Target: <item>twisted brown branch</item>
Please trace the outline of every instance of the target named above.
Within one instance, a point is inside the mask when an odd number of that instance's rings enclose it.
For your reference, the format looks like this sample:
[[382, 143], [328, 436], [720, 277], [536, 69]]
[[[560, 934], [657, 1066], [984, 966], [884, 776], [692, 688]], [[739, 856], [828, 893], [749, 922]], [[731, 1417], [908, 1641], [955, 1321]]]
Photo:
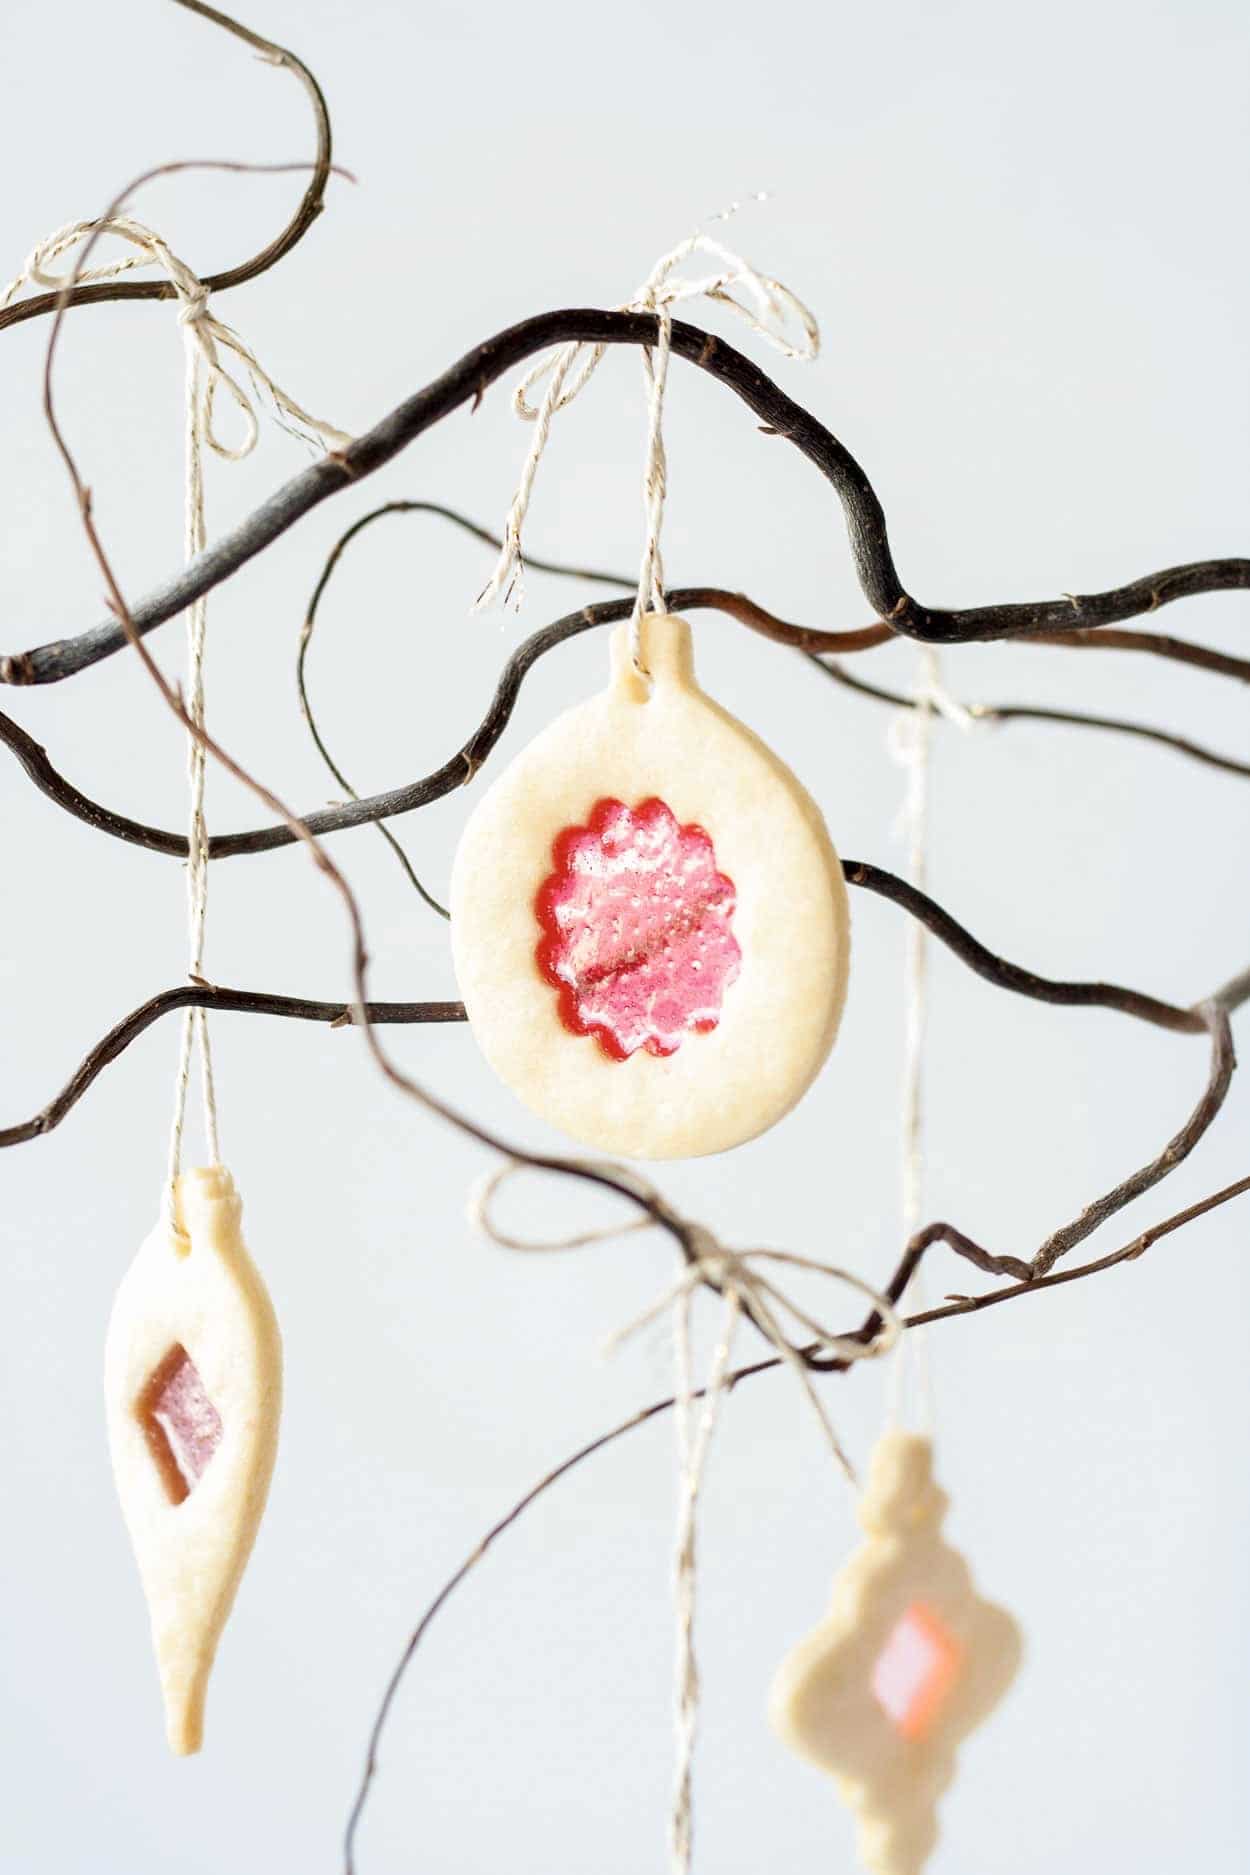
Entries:
[[[1213, 1032], [1210, 1010], [1231, 1011], [1250, 998], [1250, 972], [1243, 973], [1202, 1007], [1190, 1009], [1111, 983], [1047, 979], [995, 955], [934, 901], [902, 879], [868, 863], [851, 860], [846, 866], [848, 881], [896, 903], [921, 922], [977, 974], [1000, 988], [1054, 1005], [1108, 1008], [1171, 1031], [1185, 1033]], [[349, 1007], [341, 1002], [315, 1002], [279, 995], [202, 985], [163, 991], [126, 1016], [92, 1048], [60, 1094], [31, 1119], [0, 1130], [0, 1148], [38, 1137], [59, 1123], [109, 1064], [154, 1021], [169, 1011], [190, 1007], [217, 1008], [332, 1023], [343, 1022]], [[463, 1021], [463, 1006], [452, 1002], [370, 1003], [366, 1006], [379, 1024]], [[1172, 1141], [1166, 1152], [1174, 1154], [1165, 1170], [1184, 1156]], [[1204, 1124], [1209, 1124], [1219, 1104], [1217, 1099]], [[1150, 1177], [1136, 1189], [1144, 1190], [1156, 1180]], [[1112, 1204], [1097, 1222], [1119, 1207]], [[1230, 1042], [1226, 1068], [1231, 1072]], [[1225, 1074], [1219, 1099], [1228, 1085]]]
[[1197, 1012], [1210, 1029], [1211, 1051], [1208, 1080], [1198, 1103], [1186, 1121], [1157, 1156], [1086, 1206], [1076, 1219], [1052, 1233], [1039, 1248], [1030, 1264], [1034, 1277], [1046, 1275], [1060, 1258], [1098, 1229], [1109, 1218], [1155, 1185], [1184, 1161], [1214, 1121], [1224, 1104], [1236, 1063], [1228, 1013], [1216, 1002], [1203, 1004]]
[[[909, 637], [936, 643], [968, 642], [1116, 624], [1187, 595], [1250, 587], [1250, 559], [1232, 558], [1180, 565], [1098, 594], [952, 610], [927, 608], [905, 591], [893, 563], [882, 505], [865, 472], [831, 431], [728, 343], [678, 320], [671, 330], [672, 352], [729, 387], [774, 433], [785, 436], [829, 481], [841, 503], [861, 589], [881, 624]], [[141, 637], [228, 578], [320, 503], [383, 466], [424, 431], [466, 404], [476, 403], [497, 377], [536, 354], [568, 341], [653, 347], [658, 327], [652, 315], [572, 308], [524, 320], [475, 348], [347, 447], [302, 471], [230, 532], [129, 611], [134, 635]], [[116, 618], [74, 637], [0, 658], [0, 681], [27, 685], [60, 681], [119, 651], [128, 636]]]
[[1107, 1008], [1136, 1017], [1154, 1026], [1184, 1033], [1202, 1033], [1209, 1024], [1198, 1010], [1168, 1003], [1153, 996], [1104, 981], [1077, 981], [1046, 978], [994, 954], [930, 897], [900, 877], [869, 863], [851, 859], [843, 862], [847, 881], [895, 903], [917, 918], [974, 972], [1000, 988], [1049, 1004]]
[[[323, 210], [325, 189], [332, 169], [332, 131], [325, 98], [315, 77], [296, 55], [201, 0], [175, 0], [177, 4], [217, 25], [259, 52], [266, 61], [293, 72], [304, 88], [312, 105], [316, 134], [316, 151], [310, 179], [293, 217], [280, 233], [252, 258], [204, 278], [204, 284], [210, 292], [222, 292], [264, 274], [294, 248]], [[0, 330], [53, 311], [62, 305], [74, 306], [125, 300], [169, 300], [175, 296], [175, 288], [168, 279], [135, 280], [127, 279], [74, 285], [67, 293], [52, 290], [20, 301], [0, 311]]]
[[[1250, 762], [1241, 762], [1169, 731], [1119, 718], [1016, 703], [975, 703], [966, 707], [975, 721], [993, 725], [1016, 721], [1036, 721], [1085, 728], [1096, 728], [1159, 744], [1209, 767], [1243, 777], [1250, 776]], [[915, 698], [861, 678], [833, 660], [812, 656], [810, 662], [840, 686], [896, 708], [915, 708]]]
[[1030, 642], [1075, 648], [1137, 652], [1184, 664], [1245, 683], [1250, 682], [1250, 660], [1171, 635], [1111, 628], [1061, 631], [1047, 631], [1030, 634]]
[[[352, 796], [351, 801], [304, 813], [302, 823], [318, 836], [408, 813], [450, 794], [473, 778], [501, 738], [513, 712], [524, 679], [541, 657], [585, 631], [628, 617], [630, 600], [594, 603], [551, 623], [523, 642], [506, 663], [484, 718], [460, 749], [429, 774], [405, 786], [368, 797], [358, 797], [336, 768], [339, 782]], [[56, 769], [41, 744], [11, 718], [0, 712], [0, 743], [10, 748], [35, 786], [59, 807], [99, 831], [152, 851], [185, 858], [187, 849], [185, 834], [157, 828], [117, 813], [83, 793]], [[1035, 720], [1070, 726], [1098, 728], [1161, 744], [1220, 771], [1250, 776], [1250, 763], [1240, 762], [1173, 733], [1124, 719], [1012, 703], [971, 705], [976, 719], [1000, 724], [1013, 720]], [[787, 626], [744, 597], [715, 587], [673, 588], [667, 597], [677, 610], [720, 609], [746, 621], [745, 610], [781, 629], [764, 633], [782, 643], [794, 642], [782, 633], [806, 629]], [[280, 824], [211, 837], [210, 858], [222, 859], [275, 850], [296, 842], [289, 826]], [[913, 698], [850, 673], [810, 653], [812, 663], [833, 681], [857, 693], [897, 707], [913, 707]], [[529, 561], [530, 566], [561, 572], [546, 562]], [[612, 576], [586, 572], [584, 576], [605, 582]]]
[[[353, 1006], [341, 1002], [319, 1001], [263, 992], [251, 992], [206, 984], [191, 984], [161, 992], [128, 1014], [95, 1045], [59, 1093], [31, 1119], [0, 1130], [0, 1148], [23, 1143], [54, 1130], [88, 1090], [100, 1073], [149, 1027], [167, 1013], [196, 1007], [220, 1011], [268, 1015], [324, 1024], [331, 1027], [344, 1026], [353, 1021]], [[367, 1005], [369, 1020], [376, 1024], [439, 1024], [465, 1021], [465, 1011], [459, 1002], [372, 1002]]]

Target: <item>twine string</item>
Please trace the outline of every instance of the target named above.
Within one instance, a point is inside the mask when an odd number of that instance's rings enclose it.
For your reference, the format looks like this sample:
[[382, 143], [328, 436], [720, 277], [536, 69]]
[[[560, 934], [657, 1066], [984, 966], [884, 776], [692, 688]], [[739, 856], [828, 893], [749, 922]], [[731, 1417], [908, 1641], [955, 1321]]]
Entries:
[[[189, 733], [187, 745], [189, 800], [186, 882], [188, 923], [188, 972], [193, 978], [202, 976], [208, 893], [209, 853], [205, 813], [206, 751], [200, 739]], [[169, 1155], [169, 1182], [171, 1190], [179, 1173], [192, 1053], [198, 1042], [205, 1135], [211, 1164], [220, 1164], [219, 1124], [207, 1012], [196, 1008], [185, 1013], [180, 1039]], [[185, 552], [189, 561], [206, 545], [201, 409], [201, 354], [183, 307], [186, 366], [185, 481]], [[202, 596], [191, 603], [187, 613], [188, 667], [186, 709], [195, 726], [203, 727], [205, 706], [204, 669], [207, 617], [206, 599]]]
[[[676, 1447], [678, 1468], [678, 1500], [674, 1551], [675, 1673], [674, 1695], [675, 1763], [668, 1832], [671, 1875], [690, 1875], [693, 1838], [693, 1768], [701, 1696], [695, 1635], [697, 1572], [697, 1516], [709, 1452], [730, 1378], [735, 1338], [743, 1314], [748, 1314], [798, 1380], [839, 1470], [854, 1488], [855, 1472], [813, 1383], [802, 1353], [786, 1332], [783, 1318], [788, 1316], [819, 1351], [850, 1363], [885, 1355], [901, 1338], [901, 1322], [895, 1306], [863, 1279], [839, 1266], [793, 1253], [761, 1248], [730, 1250], [708, 1229], [669, 1212], [665, 1215], [682, 1233], [688, 1257], [681, 1273], [650, 1305], [609, 1339], [611, 1351], [672, 1309], [674, 1334]], [[826, 1275], [864, 1294], [881, 1320], [877, 1332], [868, 1340], [834, 1334], [788, 1296], [760, 1269], [765, 1264]], [[557, 1239], [525, 1240], [504, 1231], [493, 1219], [493, 1203], [502, 1185], [528, 1168], [520, 1161], [506, 1161], [479, 1184], [470, 1201], [470, 1220], [495, 1243], [511, 1249], [541, 1253], [580, 1248], [655, 1226], [654, 1217], [642, 1216]], [[723, 1299], [719, 1330], [702, 1389], [695, 1387], [691, 1329], [692, 1301], [697, 1288], [709, 1284]], [[609, 1169], [642, 1199], [658, 1202], [658, 1194], [634, 1172], [614, 1165]]]
[[[696, 231], [661, 258], [634, 295], [615, 310], [653, 314], [657, 321], [656, 344], [643, 349], [642, 360], [647, 390], [647, 436], [643, 474], [644, 539], [636, 598], [630, 622], [630, 647], [635, 670], [645, 679], [648, 675], [642, 641], [644, 618], [664, 606], [663, 569], [660, 542], [667, 488], [667, 470], [662, 431], [672, 336], [672, 307], [699, 298], [727, 308], [786, 357], [810, 360], [818, 356], [820, 340], [816, 318], [792, 291], [707, 234]], [[536, 427], [505, 524], [501, 549], [494, 571], [476, 601], [478, 609], [500, 598], [519, 607], [523, 594], [522, 535], [537, 472], [555, 415], [575, 400], [597, 370], [608, 348], [605, 344], [577, 340], [553, 352], [529, 369], [513, 396], [515, 414]], [[677, 270], [694, 254], [710, 257], [715, 270], [693, 278], [680, 276]], [[540, 383], [546, 385], [536, 405], [531, 394]]]
[[[16, 277], [0, 293], [0, 309], [9, 304], [27, 284], [57, 290], [69, 285], [112, 279], [142, 265], [160, 266], [174, 287], [185, 353], [185, 489], [184, 546], [188, 561], [203, 551], [207, 542], [204, 490], [204, 449], [232, 462], [249, 456], [259, 437], [258, 403], [268, 403], [279, 425], [304, 441], [339, 450], [351, 441], [348, 434], [310, 415], [271, 378], [239, 335], [210, 312], [208, 288], [155, 231], [127, 214], [70, 222], [37, 244]], [[208, 895], [209, 851], [204, 806], [207, 753], [197, 735], [189, 732], [187, 759], [189, 790], [187, 885], [188, 969], [192, 979], [202, 980]], [[169, 1148], [169, 1202], [180, 1168], [192, 1055], [198, 1042], [206, 1143], [212, 1164], [220, 1163], [219, 1124], [207, 1011], [187, 1010], [181, 1030]], [[203, 595], [188, 606], [186, 712], [195, 729], [204, 727], [207, 600]], [[73, 274], [56, 271], [53, 264], [86, 238], [99, 234], [116, 235], [131, 251]], [[242, 421], [242, 438], [235, 444], [224, 443], [216, 428], [216, 397], [224, 390]], [[250, 392], [223, 362], [223, 352], [238, 361], [250, 385]]]
[[[922, 891], [927, 889], [930, 834], [932, 736], [935, 716], [950, 722], [966, 733], [976, 727], [977, 717], [943, 688], [939, 653], [931, 646], [922, 646], [918, 658], [910, 708], [899, 712], [891, 723], [888, 738], [890, 753], [906, 773], [905, 795], [895, 833], [906, 842], [908, 881]], [[925, 1163], [924, 1120], [924, 1060], [928, 1029], [929, 935], [920, 920], [908, 920], [904, 960], [904, 1037], [900, 1089], [900, 1209], [904, 1242], [909, 1241], [920, 1227], [924, 1213]], [[927, 1333], [922, 1326], [902, 1341], [891, 1377], [891, 1417], [897, 1419], [904, 1415], [909, 1380], [914, 1382], [919, 1422], [926, 1432], [932, 1428], [934, 1399]], [[918, 1268], [899, 1303], [902, 1308], [911, 1295], [923, 1310], [927, 1302], [924, 1272]]]

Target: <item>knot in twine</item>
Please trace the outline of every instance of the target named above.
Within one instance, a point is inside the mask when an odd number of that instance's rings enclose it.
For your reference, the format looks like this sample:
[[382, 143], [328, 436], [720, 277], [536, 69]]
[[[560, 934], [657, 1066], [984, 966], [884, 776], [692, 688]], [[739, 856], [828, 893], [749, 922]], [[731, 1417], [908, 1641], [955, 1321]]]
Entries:
[[[259, 425], [253, 398], [221, 361], [221, 350], [232, 354], [242, 364], [256, 396], [268, 396], [283, 427], [307, 442], [318, 438], [334, 450], [347, 446], [352, 437], [306, 412], [275, 383], [237, 333], [209, 311], [209, 290], [191, 268], [174, 253], [160, 234], [129, 215], [120, 214], [72, 222], [51, 234], [33, 249], [20, 272], [0, 294], [0, 309], [8, 305], [27, 284], [58, 291], [66, 287], [113, 279], [138, 267], [155, 264], [165, 272], [179, 301], [179, 322], [202, 361], [204, 375], [197, 408], [199, 438], [221, 458], [235, 462], [249, 455], [258, 441]], [[120, 238], [134, 250], [114, 260], [66, 273], [53, 270], [52, 264], [83, 240], [108, 234]], [[224, 389], [244, 421], [243, 441], [233, 446], [223, 443], [213, 425], [217, 390]]]
[[[494, 1200], [505, 1183], [531, 1168], [521, 1161], [508, 1160], [485, 1177], [470, 1196], [469, 1220], [497, 1246], [529, 1253], [560, 1252], [589, 1246], [664, 1223], [681, 1235], [686, 1256], [682, 1272], [646, 1309], [607, 1339], [604, 1352], [611, 1353], [673, 1308], [679, 1325], [688, 1320], [690, 1299], [702, 1285], [715, 1290], [726, 1302], [723, 1340], [730, 1339], [739, 1320], [745, 1314], [771, 1344], [779, 1358], [798, 1375], [831, 1450], [848, 1481], [855, 1485], [856, 1475], [811, 1380], [807, 1359], [815, 1355], [850, 1363], [876, 1358], [895, 1348], [903, 1329], [894, 1304], [864, 1279], [838, 1265], [782, 1250], [760, 1247], [734, 1249], [724, 1245], [710, 1228], [676, 1214], [649, 1183], [622, 1165], [595, 1162], [587, 1167], [611, 1177], [619, 1195], [632, 1195], [655, 1212], [557, 1239], [518, 1238], [497, 1225], [493, 1215]], [[758, 1266], [781, 1266], [828, 1276], [862, 1294], [882, 1320], [879, 1329], [868, 1339], [833, 1332], [788, 1296]], [[786, 1334], [785, 1316], [810, 1339], [802, 1349]], [[723, 1384], [707, 1384], [709, 1398]], [[725, 1366], [732, 1350], [725, 1348]]]
[[[656, 315], [657, 343], [643, 350], [643, 367], [648, 389], [648, 436], [643, 481], [645, 536], [636, 601], [630, 625], [631, 651], [636, 671], [647, 677], [641, 646], [641, 619], [648, 613], [664, 610], [663, 567], [659, 541], [668, 479], [662, 433], [663, 404], [670, 358], [673, 305], [699, 298], [726, 307], [787, 358], [814, 360], [821, 342], [815, 316], [791, 290], [706, 234], [695, 232], [662, 257], [633, 296], [614, 310]], [[555, 414], [574, 401], [598, 368], [608, 348], [606, 344], [575, 341], [557, 349], [530, 369], [513, 395], [513, 409], [520, 418], [535, 425], [535, 433], [506, 522], [500, 555], [493, 573], [475, 603], [479, 610], [502, 594], [504, 602], [520, 607], [523, 590], [522, 532], [537, 472]], [[676, 278], [676, 270], [695, 253], [712, 258], [714, 271], [694, 278]], [[530, 402], [531, 390], [545, 379], [547, 387], [537, 404]]]
[[[490, 1207], [503, 1183], [528, 1167], [510, 1160], [487, 1176], [470, 1197], [470, 1220], [494, 1242], [509, 1249], [541, 1252], [574, 1249], [663, 1223], [679, 1232], [687, 1260], [681, 1275], [645, 1311], [610, 1338], [611, 1350], [672, 1308], [674, 1314], [676, 1385], [674, 1404], [679, 1472], [679, 1498], [674, 1560], [676, 1635], [675, 1700], [675, 1771], [669, 1819], [670, 1866], [674, 1875], [689, 1875], [692, 1850], [692, 1777], [700, 1688], [694, 1639], [697, 1509], [709, 1450], [722, 1399], [732, 1385], [731, 1365], [736, 1328], [746, 1313], [799, 1380], [839, 1468], [853, 1486], [854, 1471], [812, 1382], [804, 1356], [820, 1351], [848, 1364], [886, 1354], [898, 1341], [903, 1327], [893, 1303], [861, 1278], [841, 1267], [788, 1252], [759, 1248], [736, 1250], [723, 1245], [711, 1230], [673, 1213], [652, 1186], [625, 1167], [603, 1164], [584, 1167], [611, 1176], [618, 1191], [654, 1208], [651, 1214], [555, 1240], [518, 1239], [495, 1224]], [[811, 1271], [833, 1277], [869, 1298], [881, 1325], [868, 1340], [834, 1334], [790, 1299], [759, 1267], [764, 1264]], [[696, 1390], [692, 1370], [689, 1309], [694, 1291], [707, 1284], [725, 1300], [721, 1328], [702, 1389]], [[792, 1342], [781, 1322], [784, 1314], [813, 1339], [804, 1351]]]
[[985, 726], [980, 705], [965, 705], [951, 694], [942, 681], [940, 657], [933, 645], [921, 645], [917, 662], [917, 675], [906, 691], [912, 706], [898, 710], [891, 721], [887, 733], [887, 745], [891, 756], [901, 767], [910, 768], [927, 763], [929, 731], [932, 716], [937, 715], [966, 734]]

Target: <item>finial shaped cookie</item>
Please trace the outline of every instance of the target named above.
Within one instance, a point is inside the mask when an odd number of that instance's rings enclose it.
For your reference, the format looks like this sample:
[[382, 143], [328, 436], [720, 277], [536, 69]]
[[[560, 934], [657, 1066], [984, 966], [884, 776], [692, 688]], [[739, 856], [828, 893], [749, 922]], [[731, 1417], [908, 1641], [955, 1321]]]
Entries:
[[1018, 1669], [1022, 1647], [1019, 1629], [1010, 1614], [979, 1597], [965, 1561], [942, 1538], [941, 1525], [948, 1500], [933, 1479], [931, 1441], [914, 1433], [889, 1431], [875, 1448], [858, 1518], [867, 1538], [835, 1579], [829, 1614], [786, 1658], [773, 1685], [769, 1718], [784, 1741], [835, 1779], [841, 1796], [858, 1816], [860, 1858], [873, 1875], [919, 1875], [937, 1841], [937, 1801], [954, 1776], [959, 1745], [998, 1705]]

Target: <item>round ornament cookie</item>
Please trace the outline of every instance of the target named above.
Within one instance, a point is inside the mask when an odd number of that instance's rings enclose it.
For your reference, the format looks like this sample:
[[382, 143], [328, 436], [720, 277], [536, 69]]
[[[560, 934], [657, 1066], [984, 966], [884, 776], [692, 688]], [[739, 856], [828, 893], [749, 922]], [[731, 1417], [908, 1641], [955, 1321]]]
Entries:
[[473, 1032], [490, 1065], [529, 1108], [576, 1139], [608, 1152], [647, 1160], [724, 1151], [765, 1131], [799, 1101], [830, 1053], [845, 997], [849, 952], [849, 913], [843, 873], [818, 809], [786, 766], [760, 740], [701, 691], [695, 682], [689, 625], [678, 617], [653, 615], [644, 620], [642, 641], [649, 682], [633, 666], [627, 625], [614, 632], [608, 689], [560, 717], [526, 748], [483, 797], [461, 836], [450, 887], [455, 971]]

